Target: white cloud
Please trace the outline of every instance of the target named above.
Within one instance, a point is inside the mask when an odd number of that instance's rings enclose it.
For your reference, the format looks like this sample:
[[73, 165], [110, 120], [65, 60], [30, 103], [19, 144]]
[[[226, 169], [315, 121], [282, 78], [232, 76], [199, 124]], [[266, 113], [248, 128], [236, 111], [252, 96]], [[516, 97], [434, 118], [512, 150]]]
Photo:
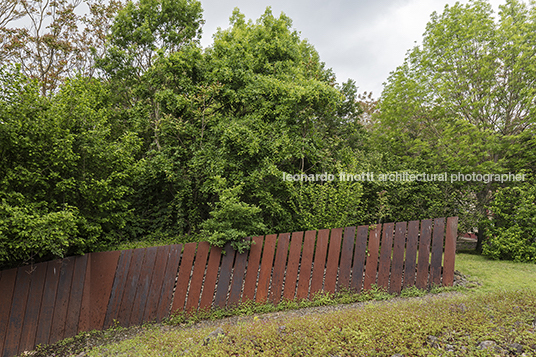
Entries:
[[[269, 5], [276, 16], [283, 12], [293, 19], [293, 26], [316, 48], [324, 62], [335, 71], [338, 81], [344, 81], [348, 78], [355, 79], [361, 91], [373, 91], [375, 98], [381, 94], [382, 83], [386, 81], [390, 72], [403, 62], [406, 52], [415, 45], [414, 41], [420, 42], [430, 16], [433, 11], [441, 12], [447, 2], [443, 0], [363, 0], [359, 1], [341, 0], [336, 1], [274, 0], [270, 2], [237, 0], [239, 1], [202, 0], [206, 23], [204, 30], [203, 47], [212, 44], [211, 37], [217, 27], [228, 28], [228, 19], [234, 7], [239, 7], [248, 19], [257, 19]], [[496, 11], [504, 1], [492, 0], [491, 3]], [[449, 5], [453, 5], [456, 1], [448, 1]]]

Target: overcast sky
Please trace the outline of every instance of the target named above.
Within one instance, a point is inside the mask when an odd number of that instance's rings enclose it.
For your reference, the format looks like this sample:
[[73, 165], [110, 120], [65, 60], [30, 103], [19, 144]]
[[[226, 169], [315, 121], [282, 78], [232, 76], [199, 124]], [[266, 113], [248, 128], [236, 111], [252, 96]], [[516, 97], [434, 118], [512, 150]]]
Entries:
[[[343, 82], [350, 78], [355, 80], [360, 92], [372, 90], [374, 98], [378, 98], [390, 72], [403, 62], [406, 52], [415, 45], [415, 40], [419, 44], [432, 11], [441, 12], [446, 4], [453, 5], [456, 1], [438, 0], [311, 0], [201, 0], [204, 12], [203, 17], [206, 21], [203, 30], [202, 46], [206, 47], [212, 43], [212, 36], [218, 27], [225, 28], [229, 26], [229, 18], [234, 8], [238, 7], [247, 19], [257, 20], [269, 5], [276, 16], [283, 12], [293, 20], [293, 27], [316, 48], [322, 61], [336, 73], [338, 83]], [[505, 0], [489, 0], [496, 13], [499, 5], [505, 3]]]

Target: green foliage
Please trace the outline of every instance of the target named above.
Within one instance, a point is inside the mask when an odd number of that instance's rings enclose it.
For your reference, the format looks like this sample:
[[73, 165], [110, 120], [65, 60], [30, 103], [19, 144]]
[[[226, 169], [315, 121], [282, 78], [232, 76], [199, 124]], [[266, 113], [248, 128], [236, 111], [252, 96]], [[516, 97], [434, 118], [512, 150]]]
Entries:
[[302, 230], [316, 230], [320, 229], [345, 227], [355, 225], [364, 221], [361, 212], [361, 204], [362, 189], [361, 184], [357, 182], [341, 181], [328, 181], [323, 183], [298, 181], [296, 182], [288, 182], [292, 196], [291, 201], [291, 205], [297, 218], [297, 227]]
[[[426, 170], [404, 169], [388, 172], [389, 164], [384, 167], [379, 166], [378, 171], [375, 171], [375, 181], [366, 181], [362, 183], [363, 190], [362, 201], [363, 222], [372, 223], [399, 222], [403, 221], [427, 219], [431, 217], [444, 217], [457, 214], [470, 214], [465, 212], [467, 202], [471, 202], [471, 193], [458, 191], [449, 184], [450, 177], [446, 176], [444, 172], [436, 174], [435, 180], [430, 176], [430, 181], [411, 181], [400, 178], [428, 174]], [[447, 181], [440, 179], [439, 174], [447, 177]]]
[[519, 186], [507, 187], [499, 189], [495, 194], [495, 198], [489, 208], [492, 215], [486, 230], [486, 240], [483, 246], [483, 254], [495, 259], [504, 259], [525, 262], [531, 262], [536, 263], [536, 205], [534, 204], [536, 197], [536, 189], [534, 185], [533, 178]]
[[[433, 13], [424, 33], [423, 44], [410, 50], [404, 62], [390, 76], [381, 97], [378, 127], [374, 134], [376, 144], [387, 149], [389, 158], [395, 162], [394, 170], [415, 170], [433, 173], [501, 173], [516, 170], [534, 168], [530, 160], [520, 160], [519, 155], [533, 146], [530, 140], [536, 107], [534, 82], [536, 73], [532, 58], [536, 53], [534, 30], [536, 23], [534, 5], [511, 0], [500, 6], [499, 16], [494, 15], [491, 5], [485, 0], [475, 0], [465, 4], [447, 5], [442, 13]], [[446, 203], [448, 215], [460, 215], [460, 226], [464, 229], [478, 227], [480, 243], [486, 220], [486, 207], [494, 199], [491, 193], [504, 184], [493, 182], [441, 182], [445, 188], [441, 194], [434, 196], [435, 187], [430, 186], [428, 200], [436, 204], [452, 194], [456, 199]]]
[[0, 206], [0, 262], [20, 261], [27, 262], [48, 254], [57, 257], [61, 257], [74, 245], [80, 246], [84, 244], [84, 239], [80, 237], [78, 227], [80, 219], [79, 214], [75, 207], [65, 207], [62, 211], [48, 212], [44, 211], [30, 205], [20, 206], [10, 206], [4, 199]]
[[410, 287], [408, 287], [403, 289], [400, 295], [402, 297], [420, 297], [426, 295], [426, 291], [421, 289], [419, 289], [414, 286]]
[[[214, 38], [214, 45], [206, 51], [208, 77], [222, 84], [221, 90], [215, 96], [223, 116], [214, 122], [212, 133], [217, 141], [205, 146], [203, 157], [210, 158], [205, 165], [213, 168], [212, 177], [220, 176], [226, 178], [231, 186], [243, 185], [242, 201], [262, 208], [263, 223], [274, 231], [289, 231], [301, 228], [306, 221], [298, 223], [297, 216], [305, 210], [292, 208], [297, 195], [305, 198], [306, 194], [283, 182], [283, 173], [318, 173], [335, 170], [337, 145], [342, 145], [344, 138], [333, 135], [347, 122], [354, 124], [358, 106], [353, 100], [355, 85], [351, 82], [340, 88], [333, 85], [334, 78], [330, 70], [326, 70], [316, 51], [291, 28], [291, 20], [283, 14], [275, 18], [268, 8], [257, 22], [247, 21], [236, 9], [231, 18], [231, 28], [219, 31]], [[347, 189], [341, 196], [349, 194]]]
[[[340, 148], [346, 148], [344, 132], [359, 137], [355, 83], [349, 81], [340, 87], [335, 85], [332, 73], [325, 69], [313, 47], [292, 30], [290, 19], [284, 15], [275, 18], [269, 9], [256, 23], [247, 22], [237, 9], [231, 19], [231, 27], [216, 33], [213, 46], [202, 52], [192, 41], [183, 45], [174, 52], [158, 52], [152, 63], [129, 88], [138, 100], [134, 102], [129, 97], [121, 103], [131, 128], [143, 138], [146, 152], [139, 164], [132, 202], [136, 219], [129, 228], [137, 239], [147, 232], [166, 237], [191, 236], [203, 231], [199, 238], [222, 244], [236, 239], [238, 245], [250, 232], [287, 231], [299, 229], [296, 211], [292, 209], [294, 190], [282, 181], [283, 172], [334, 170]], [[349, 190], [345, 189], [338, 208], [356, 208], [357, 197], [349, 204]], [[121, 78], [130, 84], [130, 75], [117, 73], [110, 77], [113, 83]], [[359, 213], [349, 212], [350, 221], [355, 222]], [[239, 187], [240, 193], [230, 193]], [[140, 8], [136, 13], [145, 14]]]
[[[301, 38], [286, 15], [274, 17], [269, 7], [257, 22], [247, 21], [236, 9], [231, 17], [230, 28], [217, 31], [212, 46], [203, 51], [198, 45], [202, 21], [199, 1], [140, 0], [126, 4], [112, 21], [106, 47], [93, 49], [97, 66], [103, 77], [98, 79], [77, 77], [63, 83], [46, 97], [39, 94], [39, 82], [32, 82], [15, 69], [0, 71], [2, 98], [0, 102], [0, 152], [6, 164], [1, 167], [2, 239], [21, 252], [2, 251], [2, 259], [28, 260], [33, 257], [54, 256], [125, 246], [125, 241], [165, 241], [203, 239], [220, 246], [230, 242], [241, 250], [247, 247], [244, 237], [270, 231], [288, 231], [313, 227], [322, 228], [361, 223], [364, 217], [360, 210], [361, 185], [356, 184], [298, 187], [283, 182], [283, 172], [323, 173], [352, 163], [365, 135], [358, 121], [357, 88], [352, 80], [338, 86], [331, 70], [325, 68], [313, 46]], [[57, 223], [58, 233], [37, 253], [34, 243], [22, 243], [23, 236], [38, 237], [36, 229]], [[92, 7], [105, 21], [121, 5], [115, 3], [109, 8]], [[308, 211], [307, 204], [312, 204], [314, 212]]]
[[61, 91], [51, 98], [40, 97], [37, 83], [26, 78], [15, 67], [0, 69], [4, 91], [0, 101], [0, 154], [3, 164], [0, 170], [0, 197], [1, 201], [0, 220], [0, 266], [42, 257], [61, 257], [67, 254], [80, 253], [94, 250], [117, 238], [113, 233], [125, 227], [130, 215], [127, 197], [130, 191], [131, 174], [139, 144], [134, 133], [112, 133], [107, 98], [108, 94], [99, 82], [80, 78], [73, 80], [64, 85]]
[[73, 149], [77, 159], [72, 168], [67, 174], [69, 183], [61, 187], [64, 200], [76, 205], [87, 222], [83, 229], [86, 234], [100, 236], [111, 231], [124, 228], [131, 217], [128, 197], [131, 192], [132, 180], [135, 172], [136, 158], [140, 145], [137, 135], [131, 132], [113, 132], [114, 125], [109, 106], [109, 93], [99, 82], [78, 79], [67, 83], [58, 94], [53, 98], [51, 112], [66, 119], [62, 124], [73, 136]]
[[239, 186], [233, 188], [221, 190], [219, 200], [215, 205], [215, 209], [209, 213], [213, 216], [203, 223], [203, 233], [206, 234], [206, 240], [213, 245], [223, 247], [226, 243], [230, 242], [233, 248], [241, 253], [249, 248], [250, 242], [245, 240], [246, 237], [262, 233], [266, 230], [260, 216], [261, 209], [255, 206], [249, 205], [240, 201], [239, 196], [241, 187]]
[[195, 0], [141, 0], [137, 2], [130, 1], [117, 15], [111, 27], [110, 42], [105, 56], [96, 63], [110, 76], [117, 79], [140, 78], [142, 74], [151, 67], [158, 52], [162, 55], [168, 53], [179, 51], [184, 46], [200, 38], [200, 28], [202, 23], [201, 16], [202, 11], [200, 2]]
[[0, 220], [0, 265], [7, 261], [25, 261], [52, 253], [62, 256], [72, 243], [81, 243], [74, 237], [78, 232], [78, 210], [63, 200], [57, 201], [56, 193], [66, 183], [62, 176], [71, 167], [77, 156], [72, 151], [73, 137], [69, 132], [60, 127], [58, 117], [48, 115], [49, 106], [46, 100], [39, 96], [39, 89], [36, 81], [31, 81], [21, 74], [19, 68], [3, 67], [0, 71], [3, 90], [0, 99], [0, 155], [3, 163], [0, 168], [0, 197], [1, 201]]
[[[21, 53], [21, 66], [0, 67], [0, 267], [90, 251], [158, 242], [205, 240], [222, 247], [228, 242], [241, 251], [249, 246], [244, 237], [271, 232], [295, 231], [458, 215], [461, 231], [478, 227], [480, 240], [486, 225], [488, 234], [484, 253], [495, 258], [534, 261], [536, 254], [533, 201], [535, 194], [529, 184], [513, 188], [497, 182], [450, 182], [450, 173], [498, 173], [536, 169], [534, 122], [536, 111], [536, 70], [533, 59], [536, 54], [536, 4], [507, 0], [495, 17], [489, 2], [478, 0], [446, 7], [442, 14], [432, 14], [421, 46], [411, 50], [403, 64], [390, 75], [377, 109], [373, 100], [363, 101], [353, 80], [338, 84], [332, 71], [324, 65], [315, 49], [293, 29], [291, 19], [283, 14], [276, 17], [268, 7], [257, 21], [248, 20], [235, 8], [228, 28], [218, 30], [209, 49], [198, 47], [203, 19], [199, 0], [141, 0], [123, 5], [115, 0], [106, 5], [99, 1], [90, 3], [91, 16], [83, 20], [65, 0], [44, 6], [61, 10], [52, 27], [60, 31], [44, 43], [38, 29], [26, 34], [29, 46], [59, 46], [59, 35], [66, 39], [54, 56], [27, 53], [28, 45], [11, 41], [23, 32], [6, 31], [8, 44], [3, 55], [11, 61]], [[285, 175], [340, 173], [375, 172], [374, 181], [286, 182]], [[445, 181], [379, 180], [378, 174], [446, 174]], [[77, 45], [70, 41], [79, 34], [78, 23], [85, 23], [84, 36]], [[93, 60], [82, 55], [93, 52], [96, 67], [88, 66]], [[362, 114], [369, 128], [376, 127], [367, 132], [359, 119]], [[75, 66], [85, 77], [72, 74]], [[40, 16], [43, 20], [53, 13], [43, 12]], [[50, 59], [48, 70], [40, 64]], [[487, 207], [495, 215], [488, 220]], [[110, 29], [104, 46], [106, 28]]]

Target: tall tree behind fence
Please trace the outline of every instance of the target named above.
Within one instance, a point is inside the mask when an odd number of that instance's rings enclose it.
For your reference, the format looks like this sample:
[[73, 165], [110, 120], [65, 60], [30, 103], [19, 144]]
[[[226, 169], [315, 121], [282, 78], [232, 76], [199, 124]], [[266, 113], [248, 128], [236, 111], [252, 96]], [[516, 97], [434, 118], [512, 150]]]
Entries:
[[397, 294], [405, 287], [427, 288], [432, 284], [449, 286], [453, 284], [458, 217], [450, 217], [437, 219], [325, 230], [289, 233], [254, 237], [251, 251], [240, 254], [227, 245], [224, 249], [210, 246], [207, 242], [193, 243], [120, 251], [93, 253], [8, 270], [0, 271], [0, 354], [7, 357], [33, 349], [40, 344], [51, 344], [82, 331], [107, 329], [116, 323], [125, 327], [149, 321], [160, 321], [174, 313], [214, 307], [230, 307], [247, 300], [277, 303], [284, 299], [307, 299], [321, 291], [334, 293], [342, 289], [349, 289], [358, 292], [375, 284]]

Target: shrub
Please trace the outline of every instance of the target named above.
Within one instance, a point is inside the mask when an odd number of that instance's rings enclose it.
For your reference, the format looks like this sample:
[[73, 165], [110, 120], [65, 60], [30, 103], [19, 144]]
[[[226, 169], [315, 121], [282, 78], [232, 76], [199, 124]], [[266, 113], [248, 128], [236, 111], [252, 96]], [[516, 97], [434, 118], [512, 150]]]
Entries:
[[248, 236], [263, 233], [266, 228], [260, 215], [261, 209], [255, 206], [240, 201], [239, 196], [241, 185], [236, 187], [220, 190], [220, 199], [215, 205], [214, 210], [210, 212], [211, 218], [207, 220], [203, 223], [203, 234], [207, 235], [207, 241], [213, 245], [223, 247], [226, 243], [230, 242], [233, 248], [241, 253], [245, 250], [249, 248], [249, 242], [244, 240]]
[[0, 267], [4, 262], [17, 261], [27, 261], [50, 254], [61, 257], [74, 246], [79, 246], [85, 242], [79, 237], [77, 224], [80, 218], [75, 207], [65, 206], [63, 210], [55, 212], [40, 212], [30, 206], [12, 206], [3, 201], [0, 205]]
[[483, 246], [483, 254], [495, 259], [504, 259], [518, 261], [532, 262], [536, 263], [536, 207], [535, 203], [536, 193], [536, 188], [532, 179], [521, 185], [502, 188], [497, 191], [495, 195], [495, 199], [489, 207], [492, 213], [492, 218], [488, 223], [486, 231], [486, 240]]

